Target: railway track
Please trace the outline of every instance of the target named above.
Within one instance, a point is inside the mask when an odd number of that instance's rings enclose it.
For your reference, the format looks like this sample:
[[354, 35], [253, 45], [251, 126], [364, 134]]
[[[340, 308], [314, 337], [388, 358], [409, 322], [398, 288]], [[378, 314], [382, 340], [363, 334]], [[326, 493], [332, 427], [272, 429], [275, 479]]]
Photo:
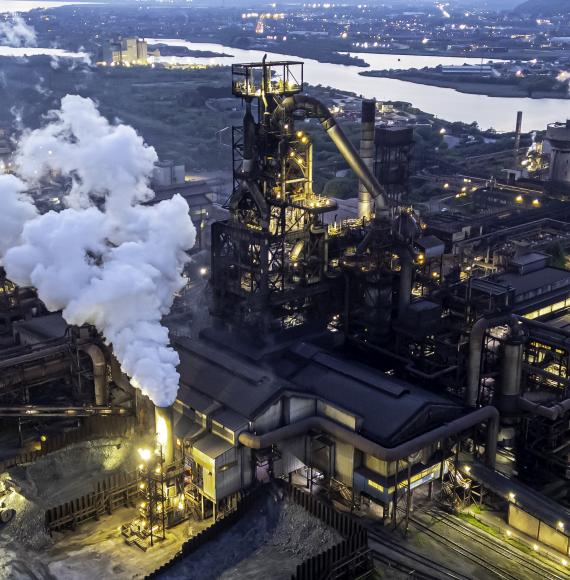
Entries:
[[371, 552], [375, 561], [379, 562], [391, 569], [407, 574], [409, 577], [424, 580], [440, 580], [444, 579], [461, 580], [469, 580], [468, 577], [462, 575], [406, 547], [399, 543], [387, 534], [374, 530], [369, 530], [368, 534], [369, 540], [381, 545], [389, 549], [390, 555], [371, 546]]
[[[479, 545], [486, 551], [491, 551], [499, 555], [507, 561], [519, 561], [526, 571], [531, 571], [538, 578], [549, 580], [568, 580], [570, 576], [557, 573], [551, 569], [527, 557], [523, 553], [501, 546], [469, 527], [461, 524], [445, 514], [431, 511], [425, 513], [454, 531], [469, 538], [472, 542]], [[415, 518], [410, 518], [410, 523], [428, 536], [444, 545], [465, 560], [469, 561], [486, 570], [490, 577], [506, 580], [520, 580], [520, 576], [500, 566], [493, 563], [468, 547], [458, 544], [445, 535], [434, 530], [427, 524]]]
[[448, 514], [436, 511], [432, 509], [425, 513], [436, 520], [443, 523], [455, 531], [467, 537], [472, 541], [482, 546], [486, 550], [490, 550], [508, 560], [514, 557], [527, 569], [537, 574], [539, 577], [550, 580], [566, 580], [570, 578], [570, 574], [558, 573], [549, 566], [545, 565], [521, 551], [515, 548], [508, 547], [499, 543], [492, 537], [475, 529], [471, 526], [465, 524]]

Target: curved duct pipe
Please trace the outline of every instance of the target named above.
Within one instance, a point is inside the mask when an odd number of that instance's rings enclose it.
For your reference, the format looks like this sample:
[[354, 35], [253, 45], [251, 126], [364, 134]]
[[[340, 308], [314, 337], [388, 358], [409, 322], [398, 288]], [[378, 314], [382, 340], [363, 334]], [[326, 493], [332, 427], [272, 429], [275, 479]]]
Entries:
[[362, 452], [373, 456], [385, 461], [394, 461], [403, 459], [433, 443], [462, 432], [483, 422], [487, 422], [487, 437], [485, 454], [487, 466], [494, 470], [499, 422], [499, 414], [495, 407], [485, 406], [453, 421], [394, 447], [388, 448], [378, 444], [347, 428], [329, 419], [323, 417], [313, 416], [277, 429], [262, 435], [258, 435], [248, 432], [241, 432], [238, 441], [248, 448], [257, 449], [267, 448], [284, 440], [307, 433], [312, 430], [324, 432], [333, 437], [358, 449]]
[[386, 210], [387, 206], [385, 191], [376, 178], [361, 158], [357, 151], [335, 120], [328, 108], [318, 100], [306, 95], [294, 95], [284, 99], [275, 110], [272, 117], [272, 124], [277, 124], [281, 117], [289, 116], [298, 110], [304, 110], [309, 116], [318, 118], [322, 126], [345, 160], [369, 193], [375, 198], [376, 206], [378, 211]]
[[551, 406], [547, 406], [536, 403], [522, 396], [518, 398], [519, 408], [523, 410], [548, 419], [554, 421], [560, 418], [570, 411], [570, 399], [564, 400]]
[[92, 362], [93, 368], [94, 394], [95, 406], [107, 406], [109, 403], [109, 392], [106, 377], [106, 373], [107, 363], [102, 349], [94, 344], [90, 344], [80, 349], [89, 356]]
[[483, 344], [483, 340], [486, 330], [494, 325], [498, 325], [506, 322], [510, 320], [512, 315], [503, 315], [492, 318], [482, 318], [476, 321], [471, 330], [469, 344], [469, 348], [466, 390], [464, 400], [465, 405], [469, 407], [476, 407], [479, 393], [481, 364]]

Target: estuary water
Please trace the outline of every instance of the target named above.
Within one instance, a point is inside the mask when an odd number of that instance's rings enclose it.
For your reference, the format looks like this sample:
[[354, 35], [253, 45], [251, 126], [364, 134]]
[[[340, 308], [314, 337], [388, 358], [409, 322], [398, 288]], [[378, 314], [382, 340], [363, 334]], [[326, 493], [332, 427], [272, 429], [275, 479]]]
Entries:
[[[415, 84], [394, 79], [366, 77], [357, 74], [366, 69], [361, 67], [325, 63], [289, 55], [267, 52], [268, 60], [304, 60], [304, 81], [314, 85], [319, 84], [353, 92], [364, 97], [387, 101], [407, 101], [424, 111], [449, 121], [477, 122], [482, 129], [493, 128], [499, 132], [514, 131], [517, 111], [523, 111], [523, 131], [544, 130], [547, 124], [556, 121], [563, 121], [570, 117], [570, 100], [555, 99], [505, 98], [460, 93], [451, 89]], [[192, 50], [209, 51], [231, 55], [227, 57], [204, 58], [196, 57], [160, 57], [156, 62], [220, 65], [229, 65], [233, 63], [262, 61], [265, 51], [236, 49], [219, 44], [193, 42], [177, 39], [155, 39], [147, 39], [150, 45], [159, 43], [175, 46], [185, 46]], [[460, 57], [418, 56], [389, 54], [351, 53], [367, 62], [371, 69], [399, 69], [431, 67], [443, 64], [481, 63], [480, 59], [471, 59]]]

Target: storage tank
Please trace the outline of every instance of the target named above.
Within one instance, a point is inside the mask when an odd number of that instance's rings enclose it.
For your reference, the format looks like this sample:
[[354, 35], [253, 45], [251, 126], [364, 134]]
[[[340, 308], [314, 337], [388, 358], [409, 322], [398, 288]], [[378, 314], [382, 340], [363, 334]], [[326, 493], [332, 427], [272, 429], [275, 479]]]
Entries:
[[550, 168], [549, 179], [554, 182], [561, 183], [570, 184], [570, 119], [564, 123], [558, 123], [550, 124], [547, 129], [546, 139], [550, 145]]

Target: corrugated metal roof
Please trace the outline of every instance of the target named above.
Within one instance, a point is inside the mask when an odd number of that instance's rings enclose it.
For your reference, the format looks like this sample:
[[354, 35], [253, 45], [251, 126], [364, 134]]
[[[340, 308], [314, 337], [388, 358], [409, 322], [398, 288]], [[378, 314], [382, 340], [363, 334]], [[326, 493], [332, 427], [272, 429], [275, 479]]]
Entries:
[[185, 403], [185, 397], [197, 393], [219, 402], [228, 408], [248, 419], [253, 419], [258, 409], [275, 396], [282, 387], [282, 383], [267, 370], [249, 363], [237, 355], [233, 355], [219, 348], [213, 348], [198, 340], [182, 339], [176, 343], [180, 358], [179, 370], [182, 385], [191, 390], [179, 392], [179, 396]]
[[303, 344], [281, 355], [272, 370], [260, 363], [253, 365], [242, 356], [223, 347], [215, 348], [199, 339], [186, 339], [177, 343], [181, 361], [180, 370], [183, 387], [178, 394], [183, 403], [198, 393], [223, 404], [223, 409], [216, 412], [217, 416], [233, 417], [237, 423], [239, 414], [245, 419], [252, 420], [277, 399], [282, 391], [286, 390], [320, 398], [362, 419], [360, 432], [385, 445], [395, 445], [427, 430], [434, 425], [454, 419], [461, 414], [462, 408], [445, 397], [391, 377], [381, 371], [351, 359], [345, 359], [308, 344]]
[[213, 459], [218, 457], [230, 449], [234, 447], [234, 445], [223, 439], [211, 433], [208, 433], [196, 441], [193, 446], [202, 453]]

